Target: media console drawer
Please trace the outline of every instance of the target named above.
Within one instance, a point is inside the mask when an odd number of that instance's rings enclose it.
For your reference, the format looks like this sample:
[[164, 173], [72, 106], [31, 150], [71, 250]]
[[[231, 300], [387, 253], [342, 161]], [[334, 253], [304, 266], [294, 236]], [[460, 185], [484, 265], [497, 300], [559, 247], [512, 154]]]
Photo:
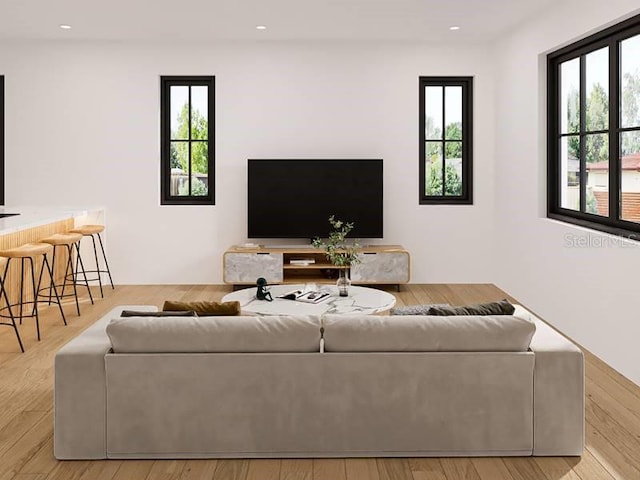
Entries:
[[283, 253], [261, 252], [244, 253], [226, 252], [224, 255], [224, 279], [225, 283], [239, 284], [250, 284], [254, 285], [259, 277], [265, 278], [268, 283], [283, 283]]
[[378, 252], [364, 253], [360, 255], [361, 263], [354, 265], [351, 269], [351, 282], [356, 283], [400, 284], [409, 282], [409, 254], [406, 250], [396, 252]]

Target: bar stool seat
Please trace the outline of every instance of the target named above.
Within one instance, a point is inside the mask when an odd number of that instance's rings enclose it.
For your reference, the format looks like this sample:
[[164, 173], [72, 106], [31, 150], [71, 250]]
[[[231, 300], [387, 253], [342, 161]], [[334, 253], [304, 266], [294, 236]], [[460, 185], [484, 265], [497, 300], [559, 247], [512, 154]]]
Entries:
[[[61, 287], [62, 289], [59, 295], [60, 298], [71, 296], [75, 298], [77, 313], [80, 316], [80, 309], [76, 285], [77, 283], [77, 273], [74, 272], [73, 257], [73, 249], [75, 248], [77, 257], [76, 260], [84, 277], [84, 283], [79, 283], [86, 286], [92, 305], [94, 302], [93, 297], [88, 283], [86, 274], [79, 249], [79, 245], [84, 235], [77, 233], [58, 233], [42, 239], [41, 242], [47, 244], [53, 248], [53, 253], [51, 265], [51, 270], [55, 272], [56, 256], [56, 251], [58, 247], [66, 247], [67, 251], [67, 260], [62, 284], [56, 284], [55, 287]], [[49, 296], [49, 305], [52, 300], [52, 291], [53, 285], [39, 289], [38, 295], [43, 296]], [[68, 284], [73, 287], [73, 292], [68, 294], [64, 294]], [[42, 291], [46, 292], [43, 295]]]
[[[0, 312], [8, 311], [8, 315], [0, 313], [0, 317], [11, 318], [11, 324], [18, 333], [15, 323], [16, 318], [11, 307], [18, 307], [19, 314], [17, 316], [22, 324], [23, 318], [35, 318], [36, 322], [37, 337], [40, 341], [40, 331], [38, 309], [38, 298], [43, 275], [46, 269], [49, 276], [51, 287], [55, 296], [55, 301], [58, 305], [64, 324], [67, 324], [61, 302], [56, 289], [52, 269], [46, 256], [55, 251], [53, 246], [45, 243], [30, 243], [18, 247], [0, 250], [0, 256], [5, 259], [1, 281], [2, 291], [0, 295], [5, 297], [6, 306], [0, 308]], [[20, 260], [20, 271], [19, 302], [11, 303], [7, 290], [7, 277], [12, 260]], [[33, 300], [25, 300], [24, 292], [25, 260], [30, 265], [30, 272], [33, 296]], [[35, 260], [42, 256], [42, 263], [36, 285], [35, 274]], [[31, 314], [23, 314], [24, 305], [33, 305]], [[25, 351], [20, 340], [21, 351]]]
[[70, 230], [69, 233], [78, 233], [86, 236], [101, 233], [105, 230], [105, 225], [83, 225]]
[[[78, 233], [84, 236], [91, 238], [93, 247], [96, 270], [90, 269], [85, 270], [85, 280], [87, 278], [86, 274], [96, 274], [96, 276], [87, 280], [86, 283], [88, 288], [88, 282], [93, 282], [98, 281], [100, 290], [101, 297], [104, 298], [101, 274], [105, 273], [108, 274], [109, 279], [112, 289], [115, 289], [113, 282], [101, 235], [101, 234], [105, 229], [105, 225], [93, 224], [79, 226], [69, 231], [71, 233]], [[96, 244], [96, 238], [97, 236], [104, 264], [104, 268], [101, 267]]]
[[54, 246], [62, 245], [66, 245], [80, 241], [82, 238], [82, 234], [76, 233], [57, 233], [41, 240], [41, 242]]
[[25, 258], [29, 257], [31, 258], [50, 253], [52, 252], [53, 248], [51, 245], [42, 243], [31, 243], [17, 247], [8, 249], [0, 250], [0, 257], [11, 258]]

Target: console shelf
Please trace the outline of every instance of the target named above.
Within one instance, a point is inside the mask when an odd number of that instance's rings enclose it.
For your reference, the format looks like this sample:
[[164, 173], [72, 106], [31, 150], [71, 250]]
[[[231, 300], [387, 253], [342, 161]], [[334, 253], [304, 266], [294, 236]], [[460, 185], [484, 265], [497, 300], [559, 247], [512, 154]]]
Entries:
[[[236, 285], [255, 285], [257, 278], [262, 277], [270, 284], [287, 284], [312, 282], [319, 283], [334, 283], [338, 276], [338, 271], [347, 267], [338, 267], [328, 262], [323, 251], [310, 247], [273, 247], [265, 246], [253, 248], [233, 247], [224, 252], [223, 267], [223, 279], [225, 283]], [[409, 283], [410, 277], [410, 259], [409, 252], [399, 245], [375, 245], [361, 247], [361, 263], [351, 267], [351, 281], [355, 284], [393, 284], [397, 285]], [[291, 260], [310, 260], [309, 264], [292, 264]]]

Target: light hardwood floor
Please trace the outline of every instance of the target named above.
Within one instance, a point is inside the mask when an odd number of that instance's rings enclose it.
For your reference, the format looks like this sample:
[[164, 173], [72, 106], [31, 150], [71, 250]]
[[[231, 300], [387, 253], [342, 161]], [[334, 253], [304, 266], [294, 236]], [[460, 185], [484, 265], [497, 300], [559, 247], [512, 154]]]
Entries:
[[[71, 304], [67, 304], [69, 325], [65, 328], [54, 308], [47, 308], [41, 319], [43, 340], [37, 343], [32, 319], [20, 328], [27, 351], [21, 355], [12, 329], [0, 326], [0, 480], [139, 480], [205, 479], [226, 480], [561, 480], [640, 479], [640, 388], [586, 351], [586, 449], [582, 458], [562, 457], [384, 459], [212, 460], [138, 461], [76, 461], [58, 462], [53, 457], [53, 357], [60, 347], [115, 306], [125, 304], [161, 304], [165, 299], [186, 300], [218, 300], [231, 289], [225, 286], [118, 286], [114, 292], [105, 288], [105, 297], [92, 306], [85, 300], [82, 305], [82, 317], [75, 317]], [[399, 304], [436, 303], [466, 304], [500, 299], [508, 296], [493, 285], [409, 285], [396, 294]]]

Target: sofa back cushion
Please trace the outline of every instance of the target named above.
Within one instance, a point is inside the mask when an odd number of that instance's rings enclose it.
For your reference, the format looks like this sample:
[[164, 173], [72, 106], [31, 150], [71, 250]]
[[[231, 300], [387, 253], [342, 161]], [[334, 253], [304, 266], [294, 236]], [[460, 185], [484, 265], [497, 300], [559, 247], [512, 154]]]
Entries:
[[113, 319], [106, 328], [114, 353], [208, 353], [212, 352], [229, 353], [239, 352], [248, 353], [273, 352], [319, 352], [321, 319], [317, 316], [273, 316], [263, 317], [233, 316], [231, 317], [170, 317], [152, 318], [134, 317]]
[[323, 317], [324, 329], [324, 351], [329, 352], [463, 352], [471, 351], [488, 352], [515, 352], [528, 350], [536, 325], [525, 316], [386, 316], [364, 315], [328, 315]]

